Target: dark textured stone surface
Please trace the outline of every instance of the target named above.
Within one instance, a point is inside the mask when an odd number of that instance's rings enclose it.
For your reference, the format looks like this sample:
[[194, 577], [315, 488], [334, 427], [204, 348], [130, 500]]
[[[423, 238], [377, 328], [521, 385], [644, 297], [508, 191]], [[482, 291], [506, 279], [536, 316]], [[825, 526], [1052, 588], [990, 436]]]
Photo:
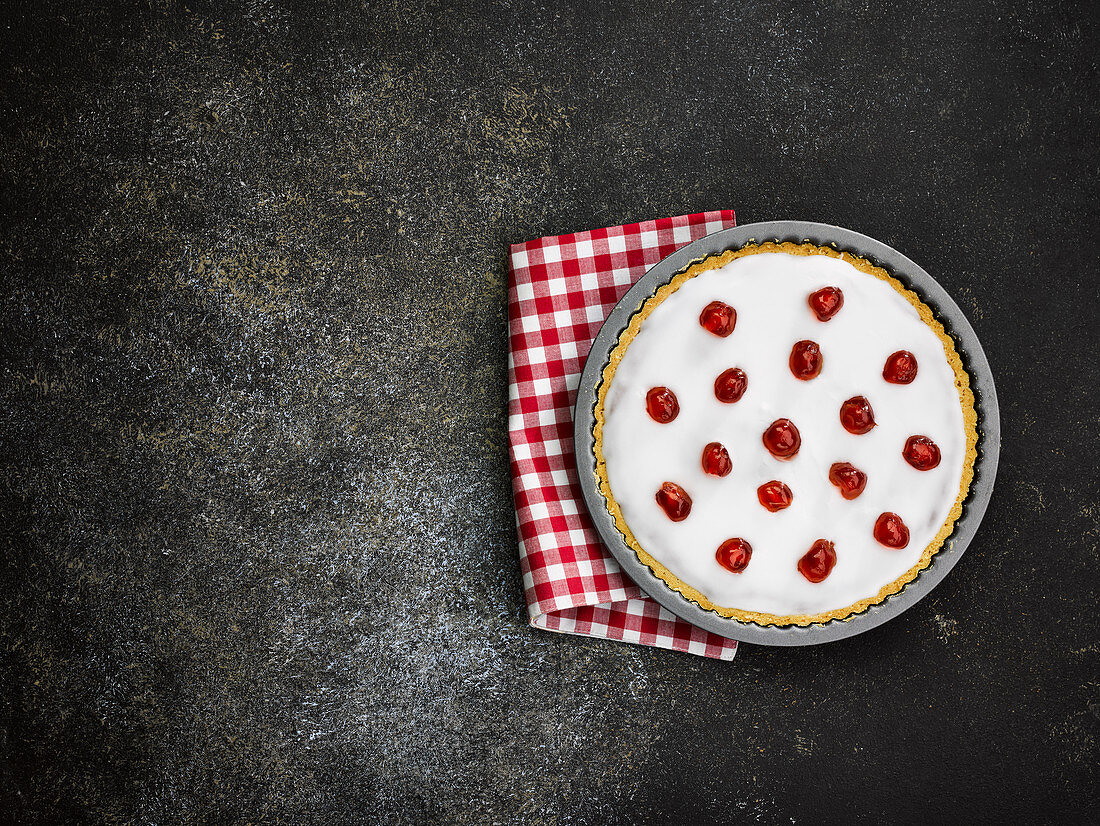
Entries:
[[[1096, 575], [1100, 526], [1095, 450], [1098, 433], [1098, 20], [1094, 3], [925, 3], [915, 17], [893, 4], [665, 3], [632, 7], [251, 2], [235, 10], [161, 0], [127, 12], [48, 2], [3, 10], [0, 361], [3, 553], [0, 557], [0, 808], [5, 820], [528, 823], [767, 822], [1081, 821], [1094, 805], [1100, 701]], [[812, 651], [744, 648], [733, 664], [528, 630], [519, 586], [505, 434], [505, 245], [539, 235], [730, 205], [744, 222], [791, 217], [848, 225], [902, 249], [936, 276], [973, 320], [999, 381], [1004, 433], [1001, 474], [987, 520], [965, 559], [935, 593], [899, 620], [858, 638]]]

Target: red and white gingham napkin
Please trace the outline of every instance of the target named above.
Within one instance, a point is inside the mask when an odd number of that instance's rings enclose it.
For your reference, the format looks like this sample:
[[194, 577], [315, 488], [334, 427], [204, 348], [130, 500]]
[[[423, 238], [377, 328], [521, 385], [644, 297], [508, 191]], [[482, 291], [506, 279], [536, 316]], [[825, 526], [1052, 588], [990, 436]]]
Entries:
[[728, 660], [734, 656], [737, 642], [700, 629], [668, 612], [630, 580], [603, 546], [583, 504], [573, 453], [573, 407], [580, 375], [594, 337], [618, 300], [650, 267], [686, 243], [735, 224], [734, 211], [721, 210], [540, 239], [511, 247], [509, 289], [509, 426], [511, 469], [519, 535], [519, 553], [530, 623], [542, 629], [639, 643]]

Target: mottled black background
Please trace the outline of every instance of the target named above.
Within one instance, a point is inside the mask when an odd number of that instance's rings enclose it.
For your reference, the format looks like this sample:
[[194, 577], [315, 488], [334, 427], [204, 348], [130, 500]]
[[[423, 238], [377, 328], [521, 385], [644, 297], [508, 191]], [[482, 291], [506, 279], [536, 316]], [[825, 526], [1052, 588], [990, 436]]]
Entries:
[[[6, 822], [562, 823], [1084, 821], [1096, 802], [1100, 689], [1097, 580], [1100, 510], [1096, 463], [1100, 110], [1098, 5], [1088, 2], [777, 3], [502, 4], [249, 2], [233, 6], [151, 0], [106, 10], [91, 2], [4, 4], [1, 18], [0, 445], [3, 547], [0, 556], [0, 809]], [[931, 596], [898, 620], [857, 638], [809, 651], [744, 647], [733, 663], [529, 630], [520, 588], [506, 455], [505, 288], [507, 244], [542, 235], [720, 207], [736, 207], [740, 223], [789, 217], [841, 224], [888, 242], [922, 263], [963, 307], [984, 343], [999, 386], [1004, 440], [1000, 475], [986, 521], [962, 563]]]

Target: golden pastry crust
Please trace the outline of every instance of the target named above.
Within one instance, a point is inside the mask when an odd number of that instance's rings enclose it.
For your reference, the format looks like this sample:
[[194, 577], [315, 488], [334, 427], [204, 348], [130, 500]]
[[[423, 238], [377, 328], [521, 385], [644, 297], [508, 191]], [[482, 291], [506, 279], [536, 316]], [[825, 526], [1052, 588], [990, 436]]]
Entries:
[[[977, 451], [977, 417], [970, 380], [952, 339], [927, 305], [885, 270], [862, 258], [831, 248], [808, 243], [767, 242], [760, 244], [753, 243], [693, 263], [648, 298], [631, 318], [610, 355], [598, 391], [594, 426], [596, 469], [600, 489], [618, 529], [638, 557], [657, 576], [687, 599], [722, 616], [761, 625], [804, 626], [836, 619], [845, 620], [899, 592], [927, 567], [953, 531], [972, 483]], [[946, 358], [954, 373], [966, 431], [966, 449], [958, 496], [943, 524], [916, 564], [899, 577], [881, 588], [877, 594], [842, 608], [810, 615], [777, 615], [716, 605], [696, 589], [681, 580], [641, 547], [624, 518], [611, 490], [603, 454], [602, 433], [605, 419], [604, 406], [610, 384], [627, 348], [638, 333], [643, 322], [664, 300], [688, 280], [706, 271], [719, 268], [741, 257], [764, 253], [784, 253], [803, 256], [822, 255], [843, 260], [862, 272], [887, 282], [909, 302], [942, 342]]]

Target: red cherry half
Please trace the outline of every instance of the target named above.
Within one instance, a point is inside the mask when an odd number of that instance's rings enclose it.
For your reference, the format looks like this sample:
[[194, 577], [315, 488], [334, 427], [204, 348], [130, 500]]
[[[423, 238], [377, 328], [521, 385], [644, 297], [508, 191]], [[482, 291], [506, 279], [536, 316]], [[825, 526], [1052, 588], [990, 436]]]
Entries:
[[658, 386], [650, 389], [646, 395], [646, 408], [649, 415], [654, 421], [664, 424], [673, 421], [679, 413], [678, 401], [673, 391], [666, 387]]
[[726, 370], [717, 377], [714, 384], [714, 392], [717, 399], [725, 403], [734, 403], [740, 400], [747, 388], [747, 377], [743, 369], [734, 367]]
[[786, 418], [781, 418], [774, 421], [763, 433], [762, 438], [763, 444], [774, 457], [785, 460], [789, 459], [799, 452], [801, 444], [800, 434], [793, 422]]
[[810, 294], [807, 300], [810, 307], [820, 322], [825, 322], [831, 319], [843, 306], [844, 300], [842, 291], [835, 287], [825, 287]]
[[865, 489], [867, 481], [867, 475], [848, 462], [833, 463], [830, 468], [828, 478], [838, 489], [844, 499], [851, 500], [857, 498]]
[[797, 566], [800, 573], [809, 581], [813, 583], [821, 582], [828, 576], [835, 565], [837, 560], [834, 543], [823, 539], [818, 539], [812, 545], [805, 555], [800, 559]]
[[751, 558], [752, 548], [748, 542], [740, 538], [731, 538], [724, 541], [718, 548], [715, 555], [716, 561], [724, 568], [733, 573], [740, 573], [745, 570]]
[[716, 336], [723, 337], [729, 336], [735, 328], [737, 314], [734, 308], [720, 301], [713, 301], [704, 308], [699, 319], [700, 325]]
[[941, 452], [937, 445], [928, 437], [921, 435], [914, 435], [909, 437], [903, 449], [902, 454], [906, 461], [917, 470], [924, 471], [930, 470], [938, 466], [941, 460]]
[[785, 509], [790, 506], [793, 500], [793, 493], [787, 485], [777, 480], [772, 480], [758, 487], [758, 499], [763, 507], [773, 513]]
[[732, 470], [732, 462], [726, 448], [720, 442], [711, 442], [704, 447], [701, 460], [702, 467], [705, 473], [712, 476], [723, 477], [727, 476]]
[[910, 536], [908, 529], [898, 514], [890, 512], [884, 512], [876, 520], [873, 531], [874, 538], [881, 544], [892, 549], [902, 549], [908, 545]]
[[867, 399], [862, 396], [855, 396], [845, 401], [842, 405], [840, 411], [840, 420], [843, 427], [852, 434], [861, 435], [865, 434], [875, 427], [875, 421], [873, 411]]
[[818, 344], [810, 340], [803, 340], [797, 342], [793, 345], [789, 359], [789, 366], [793, 375], [800, 380], [807, 381], [816, 377], [820, 374], [823, 364], [823, 357]]
[[890, 355], [886, 360], [883, 371], [883, 378], [889, 383], [905, 385], [911, 383], [916, 377], [918, 369], [917, 360], [913, 353], [903, 350], [899, 350]]
[[692, 501], [690, 497], [682, 487], [675, 483], [665, 481], [656, 494], [656, 501], [665, 512], [669, 519], [675, 522], [680, 522], [687, 518], [691, 511]]

